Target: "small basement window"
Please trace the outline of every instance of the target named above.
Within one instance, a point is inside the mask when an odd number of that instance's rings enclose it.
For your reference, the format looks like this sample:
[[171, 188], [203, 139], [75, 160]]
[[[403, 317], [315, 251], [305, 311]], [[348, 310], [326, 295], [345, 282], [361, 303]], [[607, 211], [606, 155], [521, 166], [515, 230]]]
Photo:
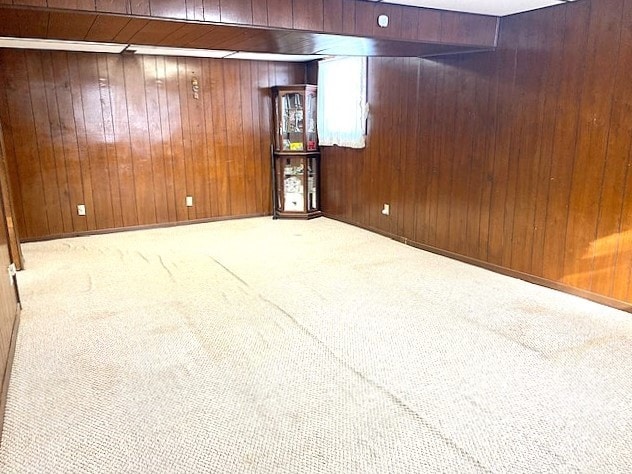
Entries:
[[367, 97], [367, 62], [366, 57], [343, 57], [324, 60], [319, 62], [318, 73], [318, 133], [320, 146], [331, 146], [335, 145], [343, 147], [360, 148], [365, 148], [366, 124], [368, 110]]

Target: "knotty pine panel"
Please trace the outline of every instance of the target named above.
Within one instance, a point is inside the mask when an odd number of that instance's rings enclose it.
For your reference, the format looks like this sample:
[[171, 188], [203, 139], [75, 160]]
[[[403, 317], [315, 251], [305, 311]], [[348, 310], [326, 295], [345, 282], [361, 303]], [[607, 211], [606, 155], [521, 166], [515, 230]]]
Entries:
[[[305, 78], [305, 65], [228, 60], [13, 50], [1, 50], [0, 55], [0, 78], [5, 86], [0, 92], [0, 115], [7, 145], [7, 161], [13, 188], [17, 225], [22, 238], [28, 240], [100, 230], [173, 223], [194, 220], [270, 213], [270, 170], [271, 108], [269, 87], [279, 84], [302, 83]], [[87, 216], [77, 216], [77, 204], [86, 204]], [[184, 203], [187, 195], [193, 195], [194, 206], [188, 209]], [[195, 78], [199, 86], [198, 98], [193, 97], [192, 82]]]
[[[626, 84], [632, 72], [632, 1], [614, 0], [606, 4], [581, 2], [501, 19], [498, 51], [433, 60], [396, 58], [369, 58], [369, 100], [371, 107], [366, 148], [358, 151], [325, 146], [322, 151], [323, 207], [325, 214], [452, 255], [538, 281], [629, 308], [632, 303], [632, 134], [632, 89]], [[391, 205], [390, 217], [380, 214], [384, 202]], [[361, 10], [355, 25], [362, 25], [367, 17]]]

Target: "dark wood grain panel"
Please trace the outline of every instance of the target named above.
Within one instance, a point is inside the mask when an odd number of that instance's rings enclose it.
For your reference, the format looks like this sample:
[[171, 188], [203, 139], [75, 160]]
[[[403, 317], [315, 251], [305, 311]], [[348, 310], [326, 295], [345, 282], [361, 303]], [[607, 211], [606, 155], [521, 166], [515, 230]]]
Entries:
[[118, 17], [108, 17], [101, 15], [97, 15], [89, 30], [83, 38], [88, 41], [109, 42], [116, 38], [131, 20], [128, 18], [122, 16]]
[[95, 0], [47, 0], [47, 6], [50, 8], [68, 9], [79, 10], [95, 11]]
[[357, 2], [353, 1], [354, 2], [343, 0], [342, 21], [342, 32], [346, 34], [355, 34], [356, 14], [356, 8]]
[[[11, 120], [8, 95], [9, 91], [8, 85], [4, 85], [7, 87], [0, 88], [0, 119], [4, 124], [3, 130], [4, 158], [4, 165], [6, 168], [6, 175], [8, 179], [11, 196], [16, 196], [21, 194], [20, 186], [20, 182], [17, 175], [9, 172], [9, 166], [8, 162], [11, 157], [16, 156], [16, 144], [12, 133], [5, 134], [4, 131], [13, 126]], [[22, 208], [19, 209], [20, 212], [16, 212], [18, 204], [13, 201], [11, 203], [14, 211], [12, 216], [14, 225], [17, 230], [26, 228], [26, 223], [24, 217], [24, 213]], [[0, 69], [7, 66], [0, 62]]]
[[47, 36], [52, 38], [63, 37], [69, 40], [81, 40], [85, 38], [93, 25], [97, 17], [95, 14], [69, 13], [62, 14], [58, 12], [51, 12], [49, 18]]
[[140, 15], [147, 16], [151, 15], [150, 4], [150, 0], [130, 0], [130, 9], [132, 14], [136, 15]]
[[149, 150], [151, 158], [151, 190], [153, 197], [156, 223], [169, 223], [169, 205], [167, 199], [167, 190], [166, 167], [163, 143], [165, 139], [162, 128], [162, 112], [160, 106], [160, 89], [162, 85], [158, 79], [158, 58], [154, 56], [143, 56], [141, 66], [143, 70], [147, 117], [147, 134], [149, 142]]
[[220, 0], [220, 18], [221, 22], [226, 23], [250, 25], [253, 23], [252, 0]]
[[[46, 80], [44, 84], [43, 90], [45, 97], [48, 114], [48, 121], [50, 129], [50, 146], [54, 163], [55, 179], [57, 183], [61, 221], [61, 227], [64, 233], [72, 232], [72, 220], [73, 216], [71, 203], [68, 199], [70, 194], [67, 172], [65, 168], [65, 163], [66, 159], [63, 145], [61, 124], [58, 101], [54, 81]], [[41, 55], [42, 74], [44, 78], [54, 78], [53, 58], [60, 58], [59, 54], [50, 53]]]
[[35, 6], [40, 7], [46, 7], [47, 5], [47, 0], [13, 0], [13, 5]]
[[422, 41], [425, 40], [430, 40], [433, 38], [437, 38], [441, 36], [441, 12], [436, 10], [428, 10], [422, 9], [417, 11], [417, 22], [418, 26], [417, 33], [417, 39]]
[[375, 3], [367, 2], [357, 2], [355, 6], [355, 12], [354, 19], [355, 17], [354, 33], [361, 36], [367, 36], [372, 35], [374, 21], [376, 17], [374, 12], [376, 7]]
[[[107, 141], [104, 126], [102, 100], [102, 89], [107, 87], [107, 78], [100, 75], [98, 68], [98, 55], [77, 54], [77, 63], [81, 84], [79, 88], [81, 92], [83, 121], [86, 142], [87, 162], [87, 171], [84, 167], [84, 172], [89, 175], [91, 194], [93, 202], [91, 207], [87, 207], [86, 212], [94, 215], [96, 228], [114, 228], [115, 224], [113, 204], [113, 198], [110, 188], [110, 172], [106, 145]], [[59, 233], [52, 231], [53, 235]]]
[[496, 27], [498, 19], [490, 16], [476, 15], [471, 15], [453, 12], [441, 11], [441, 28], [440, 39], [445, 42], [452, 43], [460, 43], [464, 40], [473, 44], [487, 45], [491, 45], [495, 44], [496, 38]]
[[[16, 219], [19, 229], [27, 240], [75, 233], [241, 215], [270, 214], [269, 158], [271, 111], [269, 89], [272, 85], [304, 82], [305, 69], [302, 64], [265, 63], [189, 58], [55, 52], [1, 50], [0, 55], [0, 78], [6, 86], [0, 91], [0, 119], [5, 130], [8, 167], [15, 198]], [[77, 216], [77, 204], [86, 204], [87, 216]], [[194, 206], [188, 209], [184, 203], [187, 195], [194, 196]], [[198, 80], [199, 94], [195, 99], [192, 84], [193, 77]]]
[[401, 10], [401, 31], [398, 37], [405, 40], [416, 40], [418, 35], [419, 17], [418, 9], [413, 7], [406, 7]]
[[188, 2], [185, 0], [151, 0], [150, 5], [150, 13], [152, 17], [172, 18], [187, 19], [188, 14], [187, 7]]
[[49, 16], [49, 12], [32, 10], [22, 10], [17, 12], [16, 17], [11, 21], [16, 22], [19, 28], [19, 32], [16, 36], [40, 38], [45, 38], [47, 35]]
[[203, 0], [204, 18], [205, 21], [214, 22], [220, 22], [220, 0]]
[[118, 172], [118, 161], [116, 137], [114, 124], [115, 118], [114, 111], [116, 98], [116, 92], [112, 87], [108, 61], [108, 55], [99, 55], [97, 58], [97, 70], [99, 78], [99, 91], [101, 108], [103, 135], [104, 138], [102, 148], [104, 151], [103, 169], [102, 176], [107, 176], [108, 180], [106, 194], [109, 194], [112, 212], [112, 228], [119, 228], [123, 226], [123, 217], [121, 193], [121, 189]]
[[546, 223], [545, 228], [542, 270], [542, 276], [556, 281], [564, 277], [564, 257], [566, 246], [566, 226], [568, 219], [568, 203], [571, 190], [571, 184], [577, 137], [579, 129], [579, 100], [583, 83], [584, 53], [588, 37], [585, 33], [588, 29], [590, 18], [590, 9], [588, 4], [580, 4], [573, 9], [572, 15], [567, 10], [564, 28], [564, 54], [558, 66], [564, 79], [560, 84], [557, 94], [558, 100], [552, 148]]
[[252, 2], [253, 25], [262, 26], [268, 26], [268, 13], [267, 0], [258, 0]]
[[148, 24], [148, 20], [135, 18], [132, 18], [119, 32], [113, 39], [113, 42], [128, 43], [133, 36], [134, 36]]
[[184, 27], [181, 23], [175, 22], [156, 22], [150, 21], [128, 40], [130, 43], [139, 44], [160, 44], [163, 40]]
[[174, 46], [180, 47], [184, 45], [188, 45], [205, 35], [209, 29], [209, 25], [199, 24], [184, 24], [182, 27], [174, 31], [163, 39], [159, 44], [161, 45]]
[[72, 119], [74, 123], [74, 131], [78, 149], [79, 168], [82, 190], [81, 196], [82, 200], [72, 204], [85, 204], [87, 212], [85, 216], [78, 216], [82, 222], [82, 229], [88, 231], [97, 229], [96, 214], [90, 210], [95, 209], [94, 202], [94, 197], [92, 191], [92, 175], [90, 169], [90, 161], [89, 146], [86, 122], [84, 114], [84, 105], [82, 93], [81, 60], [85, 56], [80, 54], [68, 53], [68, 67], [69, 82], [71, 86], [72, 102]]
[[293, 23], [292, 27], [295, 29], [300, 29], [316, 31], [324, 31], [324, 7], [323, 0], [313, 0], [306, 2], [303, 0], [293, 0]]
[[323, 23], [323, 31], [328, 32], [342, 32], [343, 30], [342, 26], [343, 14], [343, 0], [323, 0], [323, 10], [324, 14]]
[[[631, 161], [632, 151], [631, 93], [626, 80], [632, 72], [632, 2], [616, 0], [607, 5], [587, 2], [502, 18], [498, 51], [491, 53], [431, 60], [369, 58], [369, 100], [371, 107], [367, 147], [361, 151], [327, 147], [322, 149], [323, 207], [325, 214], [484, 265], [492, 265], [539, 282], [621, 306], [632, 304], [632, 200], [628, 199], [632, 183]], [[437, 23], [437, 13], [428, 10], [421, 13], [417, 35], [441, 25], [443, 34], [459, 39], [449, 15]], [[359, 7], [356, 25], [367, 28], [371, 5]], [[391, 221], [380, 215], [381, 205], [390, 198]]]
[[95, 9], [99, 12], [129, 14], [127, 13], [131, 13], [131, 6], [129, 0], [95, 0]]
[[572, 82], [572, 79], [568, 78], [562, 67], [554, 67], [565, 63], [568, 52], [564, 46], [569, 32], [566, 20], [566, 11], [562, 9], [553, 9], [551, 13], [551, 20], [557, 25], [551, 32], [552, 37], [550, 53], [547, 58], [548, 63], [546, 69], [546, 81], [541, 90], [551, 92], [544, 95], [544, 102], [539, 120], [541, 129], [540, 154], [534, 214], [533, 232], [534, 236], [533, 241], [530, 272], [536, 274], [543, 275], [547, 258], [545, 244], [547, 236], [547, 226], [551, 223], [557, 227], [552, 221], [558, 217], [548, 214], [549, 202], [552, 198], [552, 188], [556, 183], [552, 174], [556, 142], [554, 133], [545, 131], [554, 131], [557, 125], [558, 113], [558, 107], [563, 103], [560, 99], [560, 95], [566, 82]]
[[[188, 115], [191, 145], [191, 158], [192, 192], [195, 197], [194, 211], [196, 218], [203, 218], [211, 215], [211, 209], [210, 202], [211, 198], [209, 182], [209, 154], [206, 131], [203, 95], [200, 90], [196, 96], [191, 85], [187, 93], [188, 108]], [[202, 60], [189, 57], [186, 61], [186, 70], [190, 85], [195, 78], [199, 83], [206, 84], [206, 79], [203, 75], [204, 71]]]
[[608, 135], [611, 127], [610, 121], [612, 101], [603, 99], [612, 97], [615, 82], [618, 54], [613, 54], [613, 48], [618, 53], [619, 49], [618, 41], [613, 43], [614, 38], [619, 38], [621, 26], [623, 1], [612, 1], [608, 8], [597, 15], [591, 10], [591, 19], [584, 59], [585, 64], [579, 124], [570, 194], [564, 269], [564, 281], [581, 288], [590, 288], [593, 275], [594, 253], [599, 206], [599, 200], [592, 194], [601, 189], [606, 155]]
[[293, 20], [293, 12], [292, 14], [293, 5], [292, 0], [267, 0], [268, 24], [271, 27], [292, 28]]
[[628, 299], [631, 295], [622, 290], [626, 285], [624, 281], [628, 280], [628, 288], [632, 287], [629, 282], [632, 263], [632, 221], [630, 199], [632, 188], [632, 136], [630, 132], [632, 128], [632, 92], [629, 86], [629, 73], [632, 68], [632, 8], [624, 8], [622, 12], [621, 35], [613, 93], [611, 113], [609, 119], [610, 124], [607, 142], [604, 173], [602, 177], [601, 194], [597, 224], [597, 232], [593, 247], [594, 258], [591, 285], [591, 291], [621, 299]]

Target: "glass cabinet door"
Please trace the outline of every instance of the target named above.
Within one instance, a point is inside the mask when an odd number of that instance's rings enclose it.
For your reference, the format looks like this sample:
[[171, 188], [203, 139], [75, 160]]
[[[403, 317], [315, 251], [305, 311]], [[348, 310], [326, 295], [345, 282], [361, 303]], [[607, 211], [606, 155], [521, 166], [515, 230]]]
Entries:
[[287, 92], [280, 95], [280, 121], [281, 149], [284, 151], [304, 151], [304, 102], [303, 95], [298, 92]]
[[305, 212], [305, 206], [304, 159], [301, 157], [288, 157], [283, 159], [282, 174], [283, 197], [282, 212]]
[[318, 198], [318, 172], [317, 168], [318, 164], [316, 157], [307, 158], [307, 200], [308, 212], [315, 211], [319, 209]]
[[305, 100], [306, 104], [306, 135], [307, 151], [316, 151], [318, 147], [317, 140], [317, 126], [316, 122], [317, 98], [315, 91], [307, 91]]

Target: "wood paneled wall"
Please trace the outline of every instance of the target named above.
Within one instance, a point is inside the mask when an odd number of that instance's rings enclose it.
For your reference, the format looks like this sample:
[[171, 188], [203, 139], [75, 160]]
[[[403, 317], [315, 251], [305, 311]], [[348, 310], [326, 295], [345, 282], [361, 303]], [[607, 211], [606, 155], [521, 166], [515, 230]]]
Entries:
[[[436, 60], [369, 58], [370, 111], [368, 144], [364, 150], [323, 149], [323, 206], [326, 214], [476, 262], [594, 297], [618, 299], [620, 307], [632, 307], [632, 89], [628, 83], [632, 72], [632, 0], [582, 1], [578, 3], [502, 18], [499, 51]], [[390, 203], [391, 216], [383, 216], [380, 212], [384, 203]]]
[[[235, 216], [263, 215], [271, 213], [270, 180], [271, 103], [269, 86], [304, 82], [305, 68], [300, 64], [102, 54], [0, 50], [0, 115], [3, 125], [18, 228], [23, 240], [35, 239], [101, 230]], [[87, 216], [78, 216], [77, 204], [86, 204]], [[194, 206], [187, 209], [184, 202], [187, 195], [193, 196]], [[199, 88], [198, 98], [194, 98], [193, 81], [195, 77]]]

